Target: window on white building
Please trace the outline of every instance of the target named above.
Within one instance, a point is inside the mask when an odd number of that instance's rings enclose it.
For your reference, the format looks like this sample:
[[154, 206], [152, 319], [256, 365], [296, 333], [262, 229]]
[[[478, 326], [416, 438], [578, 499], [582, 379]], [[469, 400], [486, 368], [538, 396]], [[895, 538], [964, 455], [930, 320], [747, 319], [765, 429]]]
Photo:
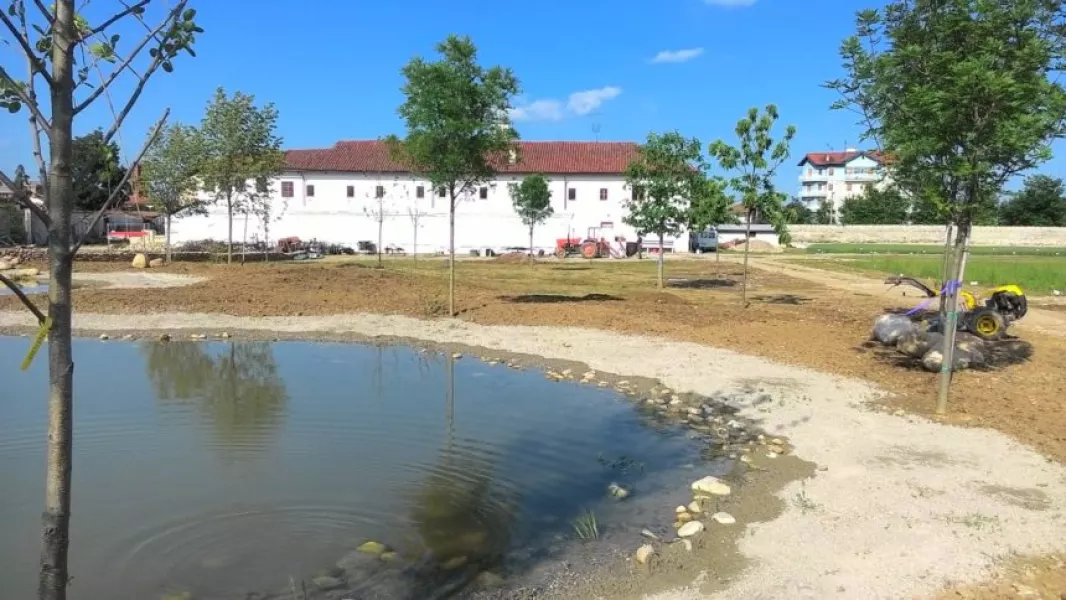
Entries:
[[600, 188], [599, 195], [600, 201], [604, 201], [608, 200], [608, 189], [606, 188]]
[[577, 199], [576, 194], [576, 188], [569, 188], [568, 191], [568, 200], [570, 201], [574, 201]]
[[309, 197], [314, 197], [315, 193], [315, 186], [313, 185], [307, 185], [306, 188], [306, 196]]
[[346, 188], [346, 196], [349, 198], [353, 198], [355, 194], [355, 189], [353, 185], [348, 185]]
[[829, 168], [828, 170], [828, 174], [829, 176], [833, 176], [834, 174], [834, 170], [833, 168]]
[[384, 186], [375, 186], [375, 198], [379, 199], [384, 198], [385, 193]]
[[294, 197], [294, 186], [293, 182], [289, 181], [283, 181], [281, 184], [281, 193], [282, 197], [289, 198]]
[[425, 195], [425, 191], [424, 186], [417, 186], [416, 189], [416, 198], [420, 199], [424, 198]]
[[437, 192], [437, 196], [443, 198], [446, 196], [446, 191], [445, 187], [442, 186], [438, 188]]
[[483, 200], [488, 199], [488, 187], [482, 186], [479, 190], [479, 198]]

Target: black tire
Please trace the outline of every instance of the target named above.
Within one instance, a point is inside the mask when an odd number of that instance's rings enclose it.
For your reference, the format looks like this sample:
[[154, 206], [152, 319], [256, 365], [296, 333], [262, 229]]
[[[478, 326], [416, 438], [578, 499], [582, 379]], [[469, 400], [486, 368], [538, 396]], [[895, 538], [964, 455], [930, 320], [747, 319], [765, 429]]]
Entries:
[[993, 340], [1000, 339], [1004, 334], [1006, 327], [1006, 323], [1002, 314], [995, 310], [987, 307], [982, 307], [971, 312], [968, 316], [968, 328], [971, 333], [984, 340]]

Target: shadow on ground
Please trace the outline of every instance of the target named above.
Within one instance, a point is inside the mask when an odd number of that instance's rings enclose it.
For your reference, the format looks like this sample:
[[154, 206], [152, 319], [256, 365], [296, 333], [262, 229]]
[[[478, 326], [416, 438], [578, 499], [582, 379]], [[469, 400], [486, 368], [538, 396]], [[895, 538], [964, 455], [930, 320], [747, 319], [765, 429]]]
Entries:
[[528, 303], [533, 304], [542, 303], [546, 304], [561, 303], [604, 302], [612, 302], [623, 301], [623, 298], [605, 294], [588, 294], [581, 296], [577, 296], [558, 294], [526, 294], [528, 295], [508, 296], [500, 296], [497, 298], [505, 302], [518, 303]]
[[752, 298], [752, 301], [769, 304], [794, 305], [802, 305], [811, 302], [812, 298], [790, 294], [780, 294], [769, 296], [756, 296]]
[[683, 289], [714, 289], [728, 287], [734, 287], [737, 283], [735, 279], [721, 278], [702, 278], [700, 279], [669, 279], [667, 282], [667, 287]]
[[[1031, 359], [1033, 352], [1033, 347], [1031, 343], [1017, 338], [1010, 337], [1002, 340], [984, 342], [981, 347], [984, 359], [982, 363], [970, 365], [970, 370], [981, 371], [994, 371], [1026, 362]], [[882, 345], [874, 341], [867, 341], [856, 349], [861, 352], [871, 352], [877, 359], [897, 367], [909, 370], [926, 372], [920, 359], [910, 357], [898, 351], [895, 347]]]

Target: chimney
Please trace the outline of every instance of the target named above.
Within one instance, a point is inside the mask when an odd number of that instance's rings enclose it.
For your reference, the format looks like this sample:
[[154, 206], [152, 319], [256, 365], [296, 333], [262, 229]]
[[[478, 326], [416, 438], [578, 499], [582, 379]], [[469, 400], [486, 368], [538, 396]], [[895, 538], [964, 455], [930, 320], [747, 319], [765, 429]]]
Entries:
[[512, 166], [516, 165], [517, 161], [517, 149], [512, 145], [508, 151], [508, 164]]

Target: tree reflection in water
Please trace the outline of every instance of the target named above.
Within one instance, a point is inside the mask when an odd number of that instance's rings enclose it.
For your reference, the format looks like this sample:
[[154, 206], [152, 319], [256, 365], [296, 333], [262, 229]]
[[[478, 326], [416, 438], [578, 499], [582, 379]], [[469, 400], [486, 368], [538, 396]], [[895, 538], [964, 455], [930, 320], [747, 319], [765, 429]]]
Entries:
[[411, 519], [418, 533], [422, 558], [415, 575], [423, 591], [439, 595], [452, 587], [444, 582], [452, 579], [457, 587], [481, 570], [495, 566], [506, 550], [518, 515], [521, 495], [515, 490], [495, 485], [495, 465], [489, 456], [467, 449], [456, 443], [455, 408], [454, 359], [448, 355], [445, 360], [445, 438], [438, 465], [430, 471], [412, 498]]
[[229, 453], [254, 452], [261, 450], [267, 437], [276, 430], [285, 412], [287, 393], [277, 367], [271, 346], [264, 342], [249, 342], [229, 343], [218, 352], [210, 352], [211, 346], [188, 342], [150, 343], [142, 346], [148, 377], [160, 401], [193, 403], [197, 410], [208, 423], [218, 445]]

